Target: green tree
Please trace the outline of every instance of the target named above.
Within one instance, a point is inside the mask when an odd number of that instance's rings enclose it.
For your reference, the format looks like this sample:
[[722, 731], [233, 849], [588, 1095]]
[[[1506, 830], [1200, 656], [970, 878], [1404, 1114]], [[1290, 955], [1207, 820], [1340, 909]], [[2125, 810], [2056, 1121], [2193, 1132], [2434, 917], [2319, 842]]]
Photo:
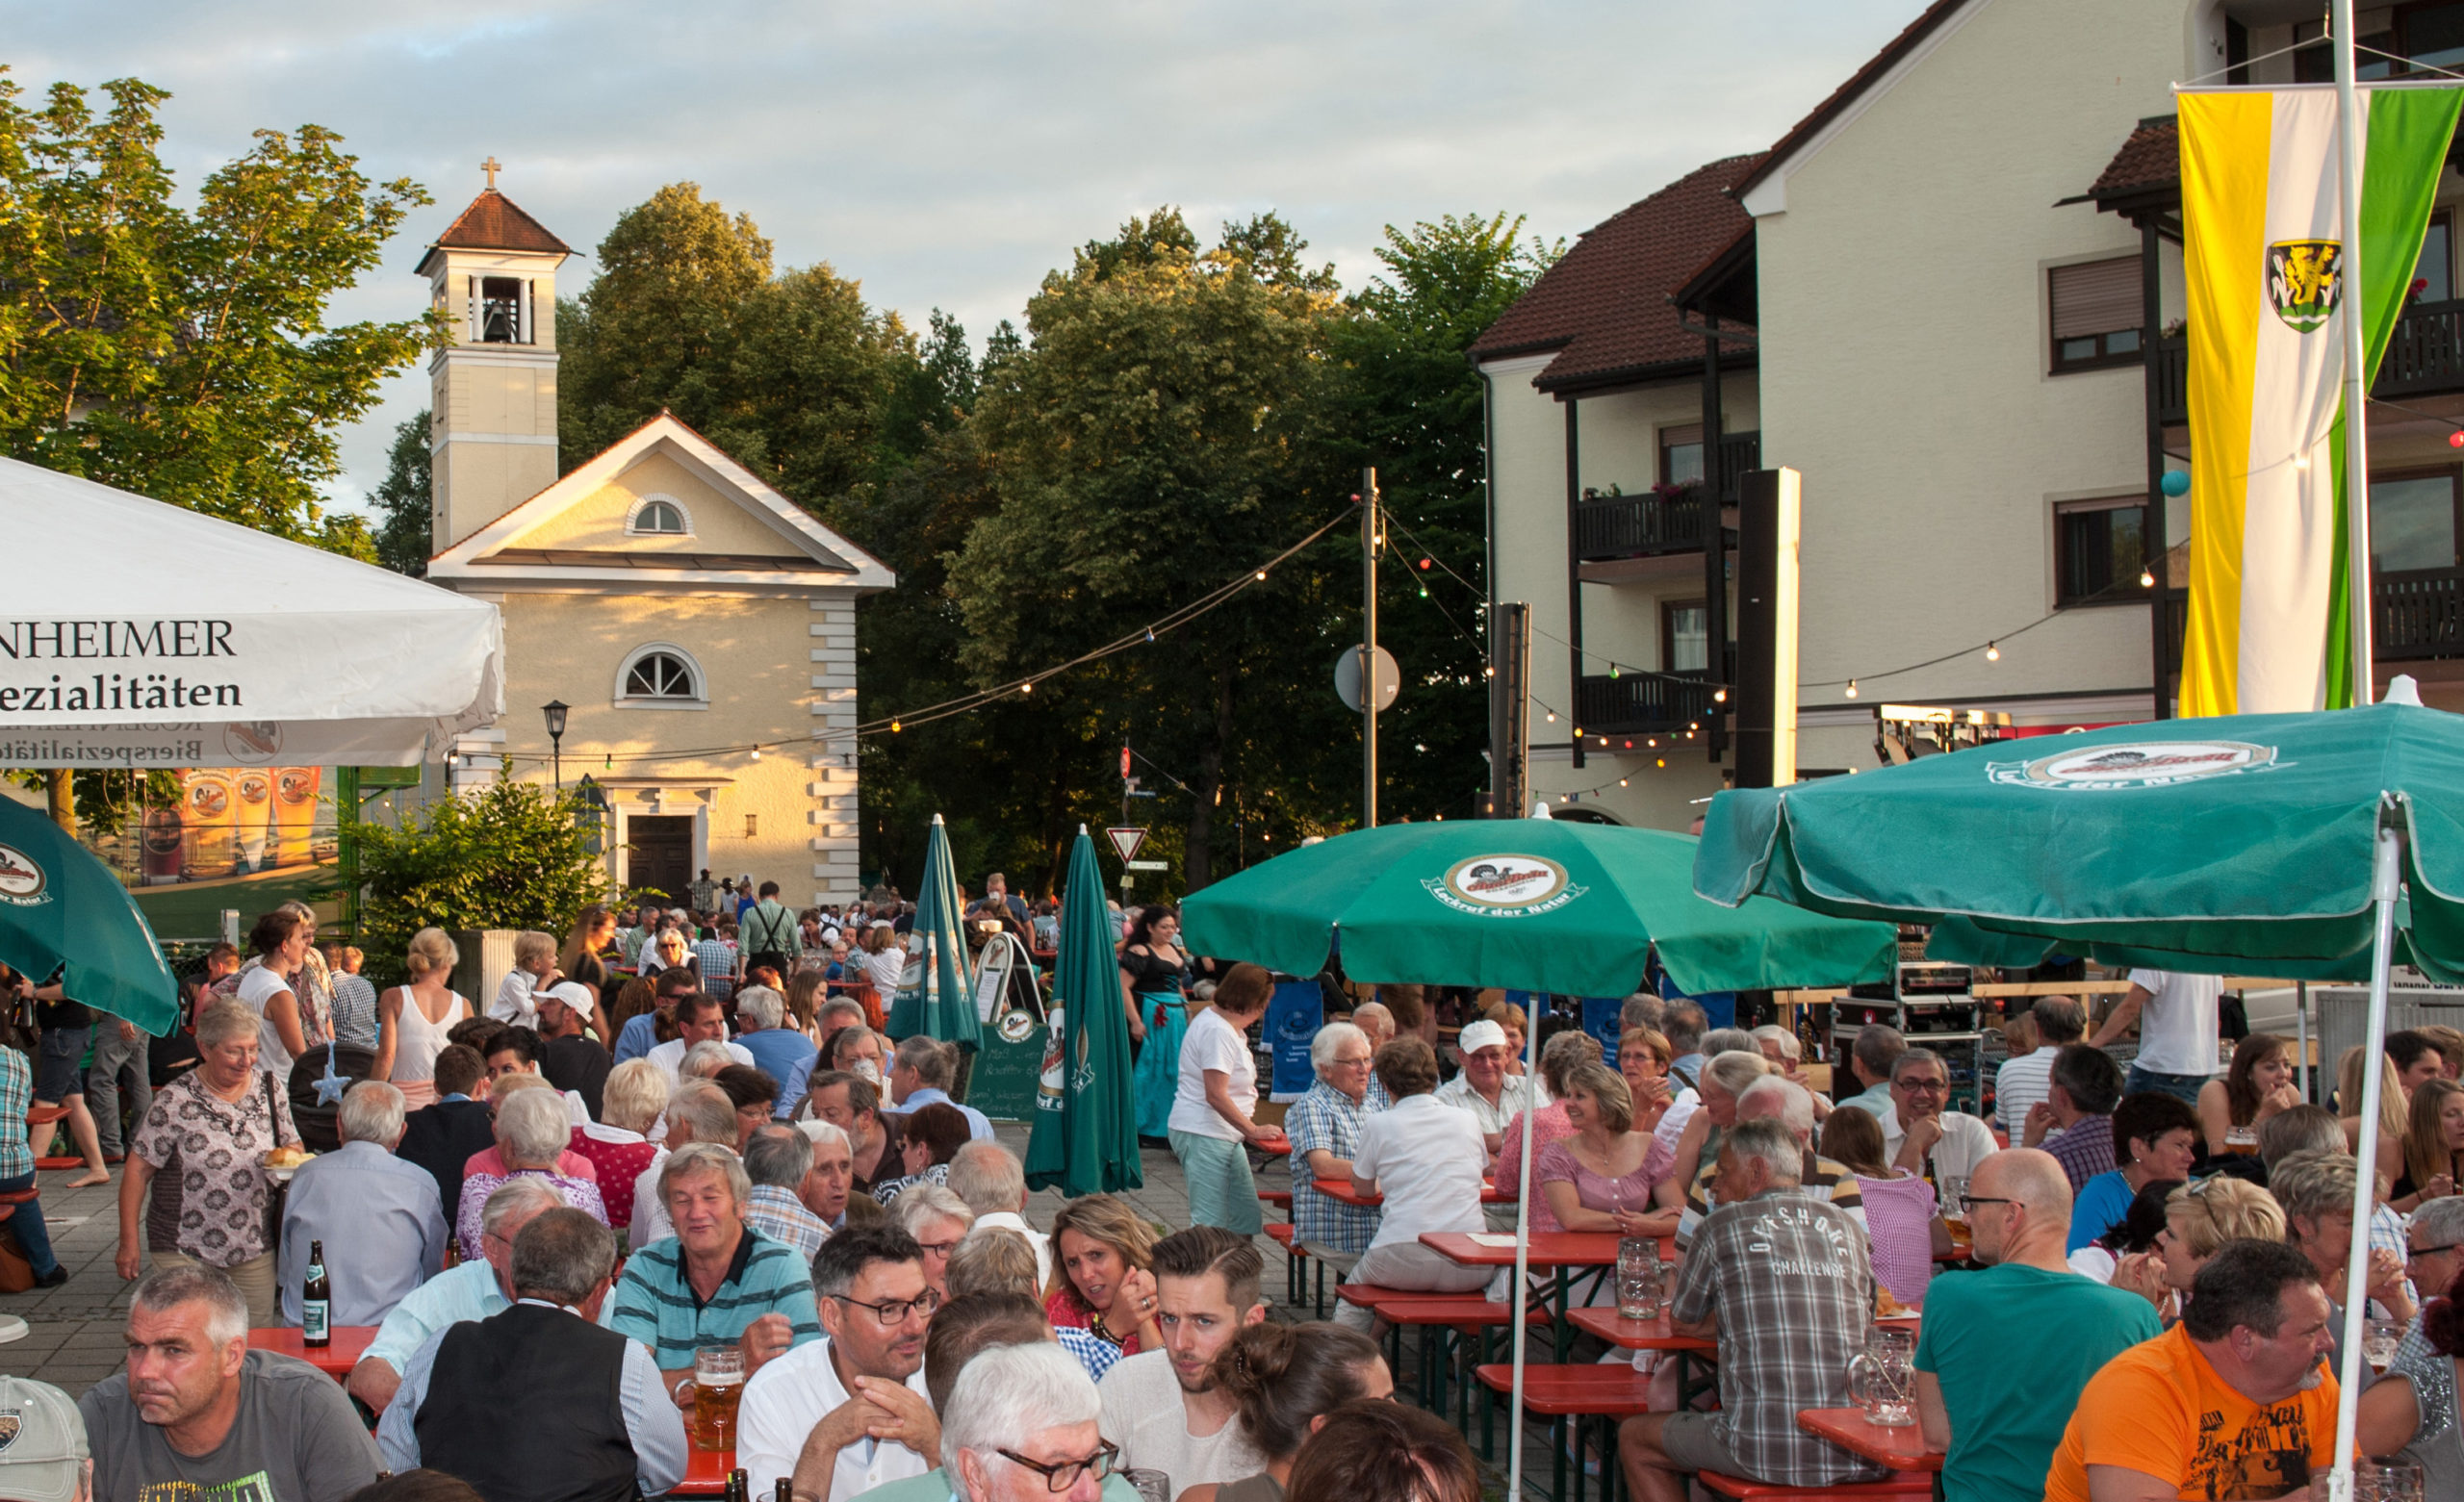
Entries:
[[360, 826], [360, 868], [364, 888], [360, 946], [367, 952], [371, 973], [381, 982], [398, 980], [408, 940], [422, 928], [534, 929], [562, 934], [582, 907], [608, 896], [603, 859], [591, 852], [576, 815], [582, 806], [578, 794], [557, 801], [534, 784], [513, 782], [438, 800], [398, 828], [373, 824]]
[[432, 552], [431, 532], [433, 515], [431, 456], [429, 442], [430, 413], [425, 411], [398, 425], [388, 453], [386, 477], [369, 496], [369, 506], [378, 520], [372, 538], [375, 561], [386, 568], [413, 576], [424, 576]]
[[372, 267], [409, 209], [430, 201], [409, 179], [372, 183], [327, 128], [258, 132], [254, 148], [205, 177], [191, 209], [176, 203], [174, 178], [160, 159], [162, 89], [126, 78], [102, 86], [110, 106], [98, 115], [87, 91], [62, 83], [38, 109], [0, 69], [0, 452], [301, 541], [366, 557], [372, 543], [356, 518], [325, 516], [320, 489], [342, 473], [336, 432], [373, 407], [380, 379], [444, 335], [441, 318], [327, 326], [327, 303]]

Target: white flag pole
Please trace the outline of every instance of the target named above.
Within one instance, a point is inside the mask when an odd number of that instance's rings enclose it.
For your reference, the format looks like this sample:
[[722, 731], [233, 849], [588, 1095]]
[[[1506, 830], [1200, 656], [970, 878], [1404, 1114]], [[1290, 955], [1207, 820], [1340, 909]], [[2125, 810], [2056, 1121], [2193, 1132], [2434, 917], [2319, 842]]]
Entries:
[[2345, 419], [2351, 667], [2355, 704], [2366, 705], [2374, 700], [2374, 609], [2370, 540], [2367, 428], [2368, 372], [2360, 238], [2361, 175], [2363, 168], [2362, 120], [2355, 79], [2353, 0], [2333, 0], [2332, 22], [2339, 112], [2340, 200], [2343, 243], [2339, 304], [2345, 344]]

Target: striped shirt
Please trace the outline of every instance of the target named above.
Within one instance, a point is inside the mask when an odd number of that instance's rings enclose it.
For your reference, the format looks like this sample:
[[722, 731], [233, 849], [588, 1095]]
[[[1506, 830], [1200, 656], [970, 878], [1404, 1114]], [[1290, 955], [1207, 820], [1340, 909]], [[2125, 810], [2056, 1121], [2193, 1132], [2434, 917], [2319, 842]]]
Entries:
[[734, 1342], [757, 1318], [775, 1311], [788, 1318], [794, 1347], [820, 1338], [821, 1333], [808, 1266], [794, 1249], [747, 1228], [740, 1236], [733, 1260], [715, 1294], [706, 1303], [689, 1285], [681, 1243], [672, 1236], [648, 1244], [630, 1258], [603, 1315], [602, 1324], [649, 1347], [663, 1372], [690, 1368], [700, 1346]]
[[35, 1159], [28, 1141], [26, 1116], [31, 1105], [32, 1078], [26, 1055], [14, 1049], [0, 1047], [0, 1178], [20, 1178], [35, 1173]]

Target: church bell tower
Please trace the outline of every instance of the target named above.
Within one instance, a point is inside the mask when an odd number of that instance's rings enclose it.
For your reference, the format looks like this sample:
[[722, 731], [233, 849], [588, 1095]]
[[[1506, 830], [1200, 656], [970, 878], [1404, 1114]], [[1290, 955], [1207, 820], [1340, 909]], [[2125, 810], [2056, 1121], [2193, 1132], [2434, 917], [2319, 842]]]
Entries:
[[432, 552], [441, 553], [552, 484], [558, 477], [554, 275], [572, 249], [500, 191], [494, 184], [501, 165], [492, 157], [482, 165], [488, 185], [426, 251], [415, 270], [430, 281], [432, 304], [451, 321], [452, 344], [431, 357]]

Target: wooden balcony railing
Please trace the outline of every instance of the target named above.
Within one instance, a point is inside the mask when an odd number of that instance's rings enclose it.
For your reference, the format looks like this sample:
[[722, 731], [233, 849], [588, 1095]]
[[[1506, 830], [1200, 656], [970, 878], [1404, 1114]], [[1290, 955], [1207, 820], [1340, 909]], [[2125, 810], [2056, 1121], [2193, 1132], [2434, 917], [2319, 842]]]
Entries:
[[1713, 701], [1714, 687], [1699, 673], [1668, 675], [1633, 673], [1612, 677], [1604, 675], [1585, 675], [1578, 680], [1576, 697], [1578, 726], [1588, 735], [1682, 732], [1727, 707]]

